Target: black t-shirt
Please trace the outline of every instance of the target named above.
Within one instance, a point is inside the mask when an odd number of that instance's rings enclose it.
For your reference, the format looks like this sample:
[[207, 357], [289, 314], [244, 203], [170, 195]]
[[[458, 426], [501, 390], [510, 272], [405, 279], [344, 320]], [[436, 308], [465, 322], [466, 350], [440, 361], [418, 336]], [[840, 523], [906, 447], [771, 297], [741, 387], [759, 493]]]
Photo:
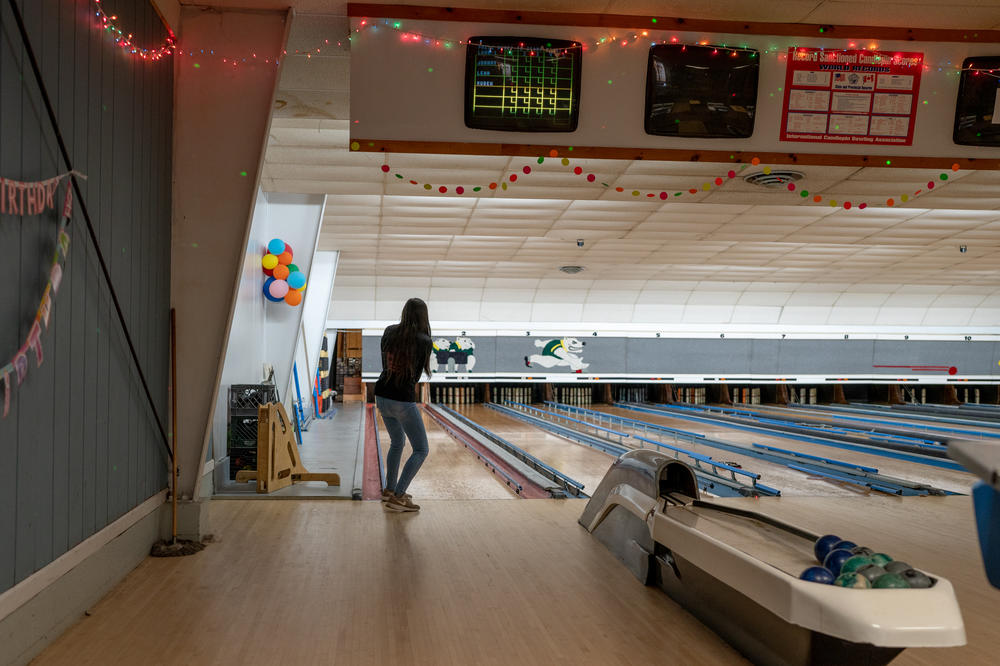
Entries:
[[385, 330], [381, 339], [381, 347], [382, 371], [376, 383], [374, 391], [376, 396], [387, 398], [403, 402], [416, 402], [415, 393], [416, 385], [423, 373], [426, 361], [432, 350], [432, 341], [430, 336], [423, 336], [417, 341], [420, 346], [410, 368], [403, 368], [391, 378], [388, 375], [388, 369], [394, 361], [394, 352], [398, 342], [398, 325], [390, 325]]

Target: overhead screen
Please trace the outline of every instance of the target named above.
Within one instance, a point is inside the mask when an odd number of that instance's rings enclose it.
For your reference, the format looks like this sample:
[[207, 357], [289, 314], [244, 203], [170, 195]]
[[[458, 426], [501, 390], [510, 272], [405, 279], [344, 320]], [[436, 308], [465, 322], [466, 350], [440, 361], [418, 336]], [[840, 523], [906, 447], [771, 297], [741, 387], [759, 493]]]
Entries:
[[492, 37], [478, 36], [469, 38], [466, 57], [465, 122], [467, 128], [524, 132], [571, 132], [577, 128], [579, 113], [582, 51], [581, 43], [567, 40], [511, 37]]
[[956, 109], [953, 139], [956, 144], [978, 146], [1000, 146], [1000, 77], [1000, 56], [967, 58], [963, 63]]
[[745, 138], [753, 135], [759, 70], [759, 53], [753, 50], [728, 50], [723, 47], [674, 44], [660, 44], [650, 47], [647, 70], [645, 102], [645, 130], [647, 134], [666, 136], [708, 138]]

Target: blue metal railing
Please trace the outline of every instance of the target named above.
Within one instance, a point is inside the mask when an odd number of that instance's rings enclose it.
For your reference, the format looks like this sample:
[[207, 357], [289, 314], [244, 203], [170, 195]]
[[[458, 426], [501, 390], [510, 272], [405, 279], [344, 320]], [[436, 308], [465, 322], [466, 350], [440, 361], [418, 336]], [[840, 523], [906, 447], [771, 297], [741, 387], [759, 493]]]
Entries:
[[[606, 451], [619, 455], [630, 450], [596, 438], [592, 436], [549, 421], [544, 417], [554, 417], [570, 423], [575, 423], [635, 441], [651, 445], [659, 449], [673, 452], [675, 459], [682, 455], [691, 459], [697, 476], [702, 476], [703, 488], [719, 494], [721, 490], [712, 484], [721, 483], [732, 483], [721, 494], [732, 496], [743, 496], [749, 493], [780, 496], [780, 490], [765, 485], [758, 482], [760, 475], [718, 461], [699, 453], [637, 435], [632, 435], [553, 412], [518, 403], [506, 403], [519, 408], [491, 405], [493, 408], [549, 430], [555, 433], [603, 450], [605, 446], [619, 451]], [[750, 483], [746, 484], [739, 481], [736, 476], [742, 476], [750, 479]], [[729, 473], [728, 480], [720, 474], [719, 469]], [[706, 470], [702, 464], [710, 466], [712, 470]], [[592, 411], [579, 408], [581, 412]]]
[[635, 411], [704, 423], [718, 425], [733, 429], [789, 439], [860, 452], [950, 469], [965, 471], [961, 465], [946, 458], [929, 456], [916, 453], [912, 453], [881, 447], [875, 444], [870, 445], [853, 443], [834, 439], [794, 433], [771, 429], [761, 425], [745, 424], [723, 421], [704, 416], [686, 413], [677, 410], [655, 406], [640, 406], [627, 403], [615, 403], [615, 406]]
[[[691, 443], [715, 448], [786, 467], [801, 472], [831, 478], [847, 475], [852, 483], [897, 495], [956, 494], [921, 483], [882, 475], [877, 468], [755, 443], [750, 448], [744, 445], [708, 438], [703, 434], [679, 429], [594, 410], [556, 403], [545, 403], [554, 408], [600, 420], [604, 420], [637, 430], [641, 428], [646, 432], [661, 432]], [[665, 416], [670, 413], [654, 411], [649, 412]], [[636, 411], [646, 411], [631, 407], [627, 407]]]

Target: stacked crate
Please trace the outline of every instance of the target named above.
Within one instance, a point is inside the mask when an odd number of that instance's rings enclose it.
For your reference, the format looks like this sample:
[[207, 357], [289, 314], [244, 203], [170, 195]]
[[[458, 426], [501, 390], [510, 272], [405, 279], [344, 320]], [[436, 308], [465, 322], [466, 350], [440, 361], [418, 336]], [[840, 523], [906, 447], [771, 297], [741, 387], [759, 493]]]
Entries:
[[238, 470], [257, 470], [257, 441], [258, 409], [259, 405], [277, 401], [275, 386], [271, 384], [235, 384], [230, 386], [229, 392], [227, 425], [227, 450], [229, 457], [229, 478], [234, 481]]

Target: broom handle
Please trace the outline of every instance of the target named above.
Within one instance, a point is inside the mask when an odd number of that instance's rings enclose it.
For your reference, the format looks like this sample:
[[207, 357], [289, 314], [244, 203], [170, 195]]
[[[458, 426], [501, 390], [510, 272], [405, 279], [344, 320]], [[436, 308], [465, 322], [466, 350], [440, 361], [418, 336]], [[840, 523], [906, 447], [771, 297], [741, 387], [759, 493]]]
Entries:
[[177, 389], [176, 374], [176, 309], [170, 309], [171, 357], [171, 433], [172, 453], [171, 458], [172, 476], [171, 480], [172, 514], [172, 541], [176, 542], [177, 534], [177, 459], [176, 455], [177, 437], [177, 400], [176, 393]]

